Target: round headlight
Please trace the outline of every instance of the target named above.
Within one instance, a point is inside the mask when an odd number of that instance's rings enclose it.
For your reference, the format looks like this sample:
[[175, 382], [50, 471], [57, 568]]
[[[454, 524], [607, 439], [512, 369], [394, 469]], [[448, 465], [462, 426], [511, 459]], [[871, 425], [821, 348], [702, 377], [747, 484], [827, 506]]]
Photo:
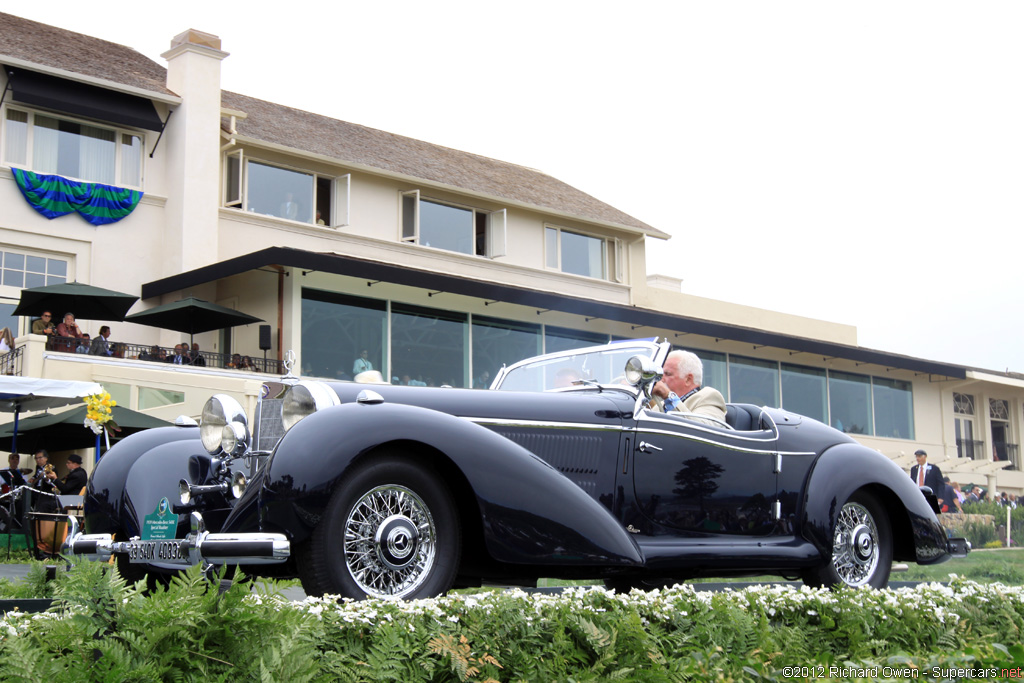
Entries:
[[[204, 449], [213, 456], [221, 452], [224, 435], [224, 428], [231, 423], [237, 423], [243, 426], [243, 430], [247, 425], [247, 418], [240, 404], [232, 397], [222, 394], [217, 394], [210, 398], [203, 407], [200, 425], [200, 436]], [[247, 428], [243, 431], [247, 435]]]
[[222, 430], [222, 436], [220, 446], [224, 454], [229, 455], [240, 455], [244, 452], [249, 439], [248, 431], [246, 425], [237, 421], [233, 421], [224, 426]]
[[651, 359], [640, 356], [632, 356], [626, 363], [624, 371], [624, 375], [628, 383], [634, 386], [645, 384], [661, 378], [661, 368], [656, 365]]
[[245, 475], [240, 471], [236, 471], [233, 476], [232, 479], [231, 491], [234, 498], [240, 498], [245, 490], [247, 483]]
[[282, 421], [284, 429], [288, 430], [301, 420], [317, 411], [340, 403], [336, 394], [328, 385], [318, 382], [300, 382], [289, 387], [286, 392], [282, 404]]

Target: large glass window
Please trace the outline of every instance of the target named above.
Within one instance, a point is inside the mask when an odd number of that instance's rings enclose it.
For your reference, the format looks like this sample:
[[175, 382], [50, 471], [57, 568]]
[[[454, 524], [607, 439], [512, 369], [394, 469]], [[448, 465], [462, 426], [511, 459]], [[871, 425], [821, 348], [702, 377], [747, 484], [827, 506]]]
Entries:
[[545, 236], [546, 264], [549, 268], [555, 268], [567, 273], [608, 280], [608, 240], [558, 228], [547, 227]]
[[702, 385], [712, 387], [720, 391], [724, 397], [728, 397], [728, 367], [726, 354], [704, 350], [692, 349], [692, 352], [700, 358], [702, 362], [703, 374]]
[[824, 369], [786, 364], [781, 364], [781, 371], [782, 407], [798, 414], [813, 418], [822, 422], [827, 422], [827, 410], [828, 402], [826, 373]]
[[[328, 225], [347, 222], [347, 217], [335, 215], [334, 205], [335, 180], [315, 173], [295, 170], [258, 161], [249, 160], [244, 163], [245, 173], [242, 173], [243, 163], [241, 152], [227, 155], [225, 162], [225, 205], [264, 215], [318, 225]], [[341, 180], [347, 181], [348, 177], [344, 176]]]
[[906, 439], [914, 439], [913, 402], [912, 386], [911, 382], [882, 378], [873, 378], [873, 389], [875, 432], [876, 436]]
[[467, 356], [468, 323], [466, 314], [457, 313], [415, 306], [392, 304], [392, 357], [393, 361], [392, 380], [397, 376], [399, 383], [433, 386], [448, 385], [455, 387], [468, 387]]
[[350, 379], [363, 370], [377, 370], [388, 376], [385, 360], [387, 329], [386, 302], [378, 300], [304, 288], [302, 292], [302, 335], [301, 339], [302, 375], [342, 379]]
[[4, 159], [7, 163], [43, 174], [55, 174], [70, 178], [119, 186], [142, 187], [143, 138], [139, 135], [39, 113], [8, 109], [5, 123], [5, 136]]
[[418, 190], [402, 192], [401, 207], [401, 240], [455, 252], [493, 258], [505, 255], [506, 239], [506, 210], [490, 212], [421, 198]]
[[545, 344], [544, 353], [552, 353], [608, 343], [609, 337], [605, 334], [549, 326], [545, 326], [544, 335]]
[[730, 356], [729, 369], [729, 377], [730, 397], [733, 402], [754, 404], [760, 406], [779, 407], [779, 375], [777, 362], [734, 356]]
[[500, 368], [539, 354], [541, 345], [540, 326], [474, 316], [472, 328], [472, 337], [474, 388], [488, 388], [491, 382]]
[[870, 378], [866, 376], [830, 371], [829, 376], [830, 415], [832, 427], [848, 433], [869, 435], [873, 433], [871, 401], [871, 385]]
[[49, 258], [15, 252], [4, 251], [0, 253], [3, 270], [2, 281], [3, 285], [21, 288], [29, 288], [66, 282], [69, 263], [65, 260]]

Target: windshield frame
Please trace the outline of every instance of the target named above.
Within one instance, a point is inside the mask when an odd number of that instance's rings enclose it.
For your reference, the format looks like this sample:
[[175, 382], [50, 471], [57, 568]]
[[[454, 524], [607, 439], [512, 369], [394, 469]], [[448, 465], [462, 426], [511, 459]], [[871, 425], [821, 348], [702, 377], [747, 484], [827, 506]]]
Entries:
[[[655, 338], [614, 341], [607, 344], [578, 348], [532, 357], [501, 368], [490, 386], [490, 390], [536, 392], [559, 392], [598, 387], [612, 387], [622, 390], [638, 391], [638, 386], [618, 384], [610, 380], [622, 374], [628, 357], [637, 355], [649, 358], [660, 367], [671, 348], [671, 344], [666, 341], [660, 342]], [[553, 386], [553, 382], [545, 382], [545, 389], [520, 388], [507, 388], [506, 381], [510, 376], [515, 377], [516, 373], [558, 365], [564, 368], [581, 368], [587, 365], [587, 358], [592, 357], [596, 359], [603, 355], [628, 353], [623, 360], [622, 367], [614, 369], [615, 375], [603, 378], [606, 382], [590, 380], [582, 378], [569, 385], [559, 387]]]

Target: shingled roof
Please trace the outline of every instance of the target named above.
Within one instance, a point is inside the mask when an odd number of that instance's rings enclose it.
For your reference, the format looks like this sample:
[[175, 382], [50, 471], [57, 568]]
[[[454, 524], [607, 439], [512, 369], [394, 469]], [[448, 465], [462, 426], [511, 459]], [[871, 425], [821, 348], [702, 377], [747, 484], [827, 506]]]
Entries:
[[91, 77], [164, 95], [176, 95], [166, 87], [166, 72], [165, 68], [129, 47], [0, 12], [0, 64], [5, 56], [12, 57], [18, 60]]
[[247, 117], [236, 122], [236, 129], [241, 136], [312, 153], [316, 153], [391, 173], [401, 174], [587, 219], [629, 227], [665, 239], [668, 235], [611, 206], [540, 171], [280, 105], [230, 92], [223, 91], [221, 106], [245, 112]]
[[[304, 152], [320, 154], [348, 163], [388, 173], [408, 176], [470, 192], [597, 222], [627, 227], [663, 239], [669, 235], [567, 184], [537, 170], [433, 144], [234, 93], [222, 91], [222, 107], [246, 113], [237, 123], [237, 133], [246, 138]], [[0, 12], [0, 64], [4, 56], [160, 94], [176, 95], [166, 87], [166, 69], [131, 48]]]

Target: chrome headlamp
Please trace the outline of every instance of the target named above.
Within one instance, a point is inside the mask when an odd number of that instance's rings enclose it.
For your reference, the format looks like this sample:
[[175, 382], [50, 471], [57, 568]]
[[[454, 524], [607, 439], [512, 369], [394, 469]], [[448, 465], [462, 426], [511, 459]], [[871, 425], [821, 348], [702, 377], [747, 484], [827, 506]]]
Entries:
[[241, 405], [232, 397], [222, 394], [217, 394], [210, 398], [203, 407], [200, 424], [200, 436], [204, 449], [213, 456], [223, 453], [229, 456], [241, 455], [248, 448], [250, 440], [247, 417]]
[[302, 381], [287, 388], [281, 407], [283, 428], [287, 431], [302, 419], [318, 411], [328, 407], [341, 404], [337, 395], [326, 383], [310, 381]]
[[637, 386], [650, 384], [661, 378], [661, 369], [651, 359], [640, 356], [632, 356], [626, 363], [624, 373], [626, 380], [630, 385]]

